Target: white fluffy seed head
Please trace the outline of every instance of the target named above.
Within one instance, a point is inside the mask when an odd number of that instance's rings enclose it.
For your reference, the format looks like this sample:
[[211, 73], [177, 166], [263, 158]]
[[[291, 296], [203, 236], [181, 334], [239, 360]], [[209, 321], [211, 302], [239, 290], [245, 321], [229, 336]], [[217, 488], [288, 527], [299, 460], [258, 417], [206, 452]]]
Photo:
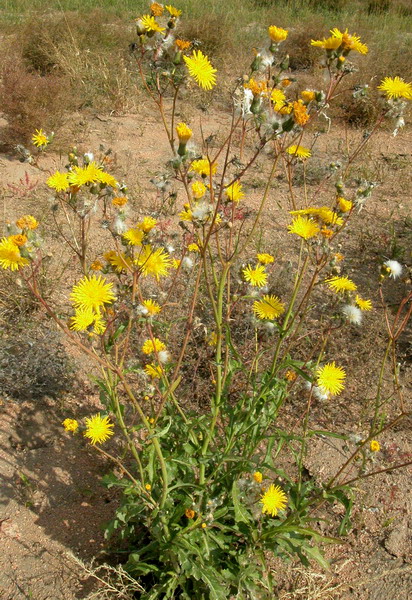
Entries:
[[363, 318], [362, 311], [357, 307], [349, 304], [342, 306], [342, 312], [350, 323], [357, 325], [360, 325], [362, 321], [362, 316]]
[[394, 260], [388, 260], [384, 262], [384, 265], [388, 268], [390, 272], [390, 276], [394, 279], [398, 278], [402, 273], [403, 268], [401, 264], [398, 261]]
[[158, 356], [160, 362], [164, 364], [169, 362], [170, 360], [170, 353], [166, 350], [161, 350], [163, 351], [159, 351]]

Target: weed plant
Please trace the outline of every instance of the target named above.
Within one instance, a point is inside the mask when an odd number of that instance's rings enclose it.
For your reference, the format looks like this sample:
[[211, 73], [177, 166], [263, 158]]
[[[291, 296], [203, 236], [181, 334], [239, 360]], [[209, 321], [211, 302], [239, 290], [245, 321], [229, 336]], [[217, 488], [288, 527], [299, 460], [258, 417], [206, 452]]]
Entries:
[[[52, 320], [100, 371], [95, 379], [103, 409], [82, 421], [69, 414], [62, 424], [69, 434], [82, 435], [116, 467], [105, 484], [122, 490], [122, 501], [106, 533], [124, 538], [128, 556], [124, 568], [146, 591], [136, 592], [143, 599], [185, 599], [274, 598], [276, 580], [270, 556], [298, 558], [305, 564], [314, 559], [327, 569], [322, 547], [350, 531], [354, 486], [360, 479], [405, 465], [378, 468], [371, 459], [380, 449], [378, 438], [406, 415], [395, 348], [411, 314], [411, 292], [406, 293], [394, 316], [385, 305], [386, 288], [402, 277], [403, 265], [391, 257], [383, 262], [378, 283], [388, 341], [377, 378], [376, 400], [371, 404], [369, 429], [337, 472], [323, 484], [306, 476], [303, 462], [309, 445], [319, 436], [347, 439], [342, 433], [314, 426], [311, 417], [313, 403], [333, 404], [352, 375], [328, 349], [337, 329], [360, 326], [374, 307], [346, 272], [344, 257], [336, 248], [342, 232], [350, 228], [353, 214], [371, 200], [375, 182], [350, 180], [351, 167], [384, 122], [397, 132], [403, 127], [406, 105], [412, 98], [412, 85], [398, 77], [387, 77], [378, 85], [379, 107], [373, 127], [357, 144], [348, 141], [339, 160], [328, 161], [313, 195], [305, 181], [306, 166], [316, 154], [320, 132], [333, 136], [330, 109], [354, 71], [352, 56], [362, 59], [369, 51], [358, 36], [336, 28], [310, 46], [318, 52], [324, 85], [315, 89], [301, 87], [282, 48], [289, 31], [270, 25], [247, 73], [232, 84], [232, 110], [220, 143], [176, 119], [184, 90], [200, 87], [204, 93], [219, 93], [219, 74], [195, 41], [179, 37], [180, 9], [153, 3], [150, 11], [136, 20], [137, 36], [132, 49], [141, 84], [157, 110], [170, 147], [170, 160], [157, 184], [161, 202], [173, 182], [180, 214], [172, 227], [150, 215], [135, 221], [128, 212], [128, 189], [110, 173], [110, 153], [80, 155], [74, 147], [69, 153], [66, 168], [52, 173], [45, 182], [55, 193], [62, 252], [70, 252], [80, 265], [64, 315], [42, 294], [37, 281], [43, 253], [36, 217], [27, 214], [16, 221], [0, 244], [0, 266], [17, 273]], [[289, 190], [288, 204], [283, 207], [289, 223], [287, 231], [299, 259], [284, 266], [276, 257], [277, 239], [256, 249], [267, 205], [274, 200], [272, 182], [280, 169], [286, 174]], [[247, 174], [265, 152], [267, 169], [257, 211], [248, 210]], [[334, 536], [324, 536], [314, 526], [317, 508], [326, 503], [343, 505], [342, 517]], [[52, 137], [39, 128], [31, 138], [38, 151], [29, 155], [31, 163], [41, 167], [42, 155], [52, 143]], [[286, 426], [282, 416], [289, 397], [298, 389], [301, 402], [295, 422]], [[97, 254], [90, 237], [99, 221], [107, 235], [105, 251]], [[189, 396], [202, 378], [203, 399], [197, 407]], [[397, 400], [397, 415], [390, 421], [384, 410], [389, 398]], [[391, 367], [394, 385], [389, 397], [383, 383], [387, 367]], [[284, 269], [286, 281], [281, 293], [274, 284], [275, 274]], [[112, 435], [124, 446], [120, 454], [109, 451]], [[317, 314], [317, 328], [305, 329], [312, 315]], [[302, 185], [293, 185], [297, 169]]]

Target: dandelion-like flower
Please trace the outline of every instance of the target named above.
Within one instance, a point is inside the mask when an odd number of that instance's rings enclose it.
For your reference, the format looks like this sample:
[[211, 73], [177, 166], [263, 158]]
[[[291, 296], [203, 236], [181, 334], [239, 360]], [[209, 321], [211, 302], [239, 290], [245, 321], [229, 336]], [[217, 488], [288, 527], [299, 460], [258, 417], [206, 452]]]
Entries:
[[318, 234], [320, 230], [318, 224], [310, 218], [303, 216], [299, 215], [293, 219], [292, 224], [288, 226], [289, 233], [295, 234], [306, 240], [310, 239]]
[[63, 173], [56, 171], [53, 175], [48, 178], [46, 183], [50, 188], [55, 189], [57, 192], [66, 191], [70, 186], [68, 177], [69, 173]]
[[179, 51], [183, 52], [183, 51], [188, 49], [191, 45], [191, 42], [186, 40], [178, 39], [175, 42], [176, 45]]
[[37, 228], [38, 226], [38, 221], [31, 215], [23, 215], [25, 216], [19, 218], [16, 222], [16, 226], [20, 229], [25, 230], [33, 230]]
[[271, 264], [275, 261], [274, 256], [268, 253], [258, 253], [257, 256], [258, 261], [262, 264], [264, 265]]
[[161, 276], [167, 276], [169, 269], [171, 266], [171, 260], [168, 253], [162, 248], [159, 248], [153, 251], [150, 245], [145, 245], [136, 261], [141, 270], [143, 276], [147, 276], [151, 275], [155, 277], [158, 282]]
[[380, 451], [380, 443], [376, 440], [371, 440], [370, 444], [370, 448], [371, 452], [376, 452]]
[[106, 329], [107, 324], [99, 313], [94, 313], [92, 309], [88, 308], [77, 308], [74, 317], [71, 318], [70, 329], [77, 331], [88, 331], [95, 334], [100, 335], [104, 333]]
[[198, 244], [196, 243], [192, 243], [188, 245], [188, 250], [191, 252], [200, 252], [200, 249]]
[[350, 279], [346, 276], [335, 276], [325, 280], [330, 289], [337, 293], [348, 291], [356, 291], [357, 285]]
[[211, 64], [207, 56], [202, 53], [201, 50], [195, 50], [191, 57], [183, 56], [184, 60], [188, 69], [190, 76], [195, 80], [198, 85], [204, 89], [209, 90], [216, 84], [216, 78], [215, 74], [217, 71]]
[[200, 159], [192, 162], [190, 168], [192, 170], [196, 172], [203, 177], [210, 177], [210, 174], [214, 175], [217, 170], [217, 162], [212, 163], [207, 159]]
[[271, 484], [268, 489], [261, 498], [260, 502], [263, 506], [262, 509], [262, 513], [266, 513], [273, 517], [277, 515], [279, 511], [284, 510], [287, 504], [287, 497], [284, 491], [279, 486]]
[[163, 6], [160, 4], [156, 2], [154, 2], [150, 5], [150, 9], [151, 13], [154, 17], [158, 16], [162, 16], [163, 12]]
[[315, 100], [316, 96], [316, 92], [312, 90], [304, 90], [301, 92], [301, 96], [304, 102], [307, 103], [311, 102], [311, 101]]
[[44, 133], [42, 129], [38, 130], [36, 130], [32, 137], [32, 141], [35, 146], [40, 148], [44, 148], [45, 147], [49, 144], [49, 140], [48, 136]]
[[276, 43], [279, 43], [283, 41], [287, 38], [288, 34], [288, 30], [275, 26], [269, 26], [268, 31], [271, 40]]
[[179, 140], [180, 143], [186, 144], [192, 136], [193, 133], [191, 129], [185, 123], [181, 122], [176, 126], [176, 130]]
[[343, 197], [338, 197], [337, 201], [340, 211], [344, 213], [348, 212], [352, 209], [353, 205], [353, 203], [349, 200], [348, 200]]
[[62, 424], [65, 430], [66, 431], [75, 433], [79, 426], [78, 420], [67, 418], [62, 422]]
[[308, 149], [302, 146], [298, 145], [292, 145], [287, 148], [286, 152], [290, 155], [299, 158], [303, 160], [309, 158], [311, 155], [311, 151]]
[[321, 207], [311, 207], [304, 209], [290, 211], [290, 214], [295, 215], [307, 215], [318, 218], [324, 223], [330, 225], [334, 225], [341, 226], [343, 223], [343, 219], [335, 212], [328, 207], [325, 206]]
[[160, 26], [155, 19], [154, 16], [148, 15], [144, 15], [138, 20], [140, 21], [147, 32], [157, 32], [161, 33], [165, 31], [165, 28]]
[[108, 173], [104, 171], [99, 172], [97, 181], [102, 184], [105, 185], [115, 188], [116, 187], [118, 183], [116, 179], [113, 176]]
[[270, 98], [274, 106], [274, 110], [278, 112], [282, 112], [285, 107], [287, 108], [287, 114], [289, 114], [293, 108], [291, 105], [289, 108], [286, 98], [285, 93], [281, 90], [274, 88], [271, 93]]
[[394, 260], [388, 260], [384, 262], [384, 265], [391, 278], [396, 279], [402, 274], [403, 268], [401, 264], [398, 261]]
[[22, 257], [20, 253], [19, 246], [14, 243], [14, 242], [7, 238], [3, 238], [0, 242], [0, 265], [4, 270], [10, 269], [11, 271], [15, 271], [29, 263], [28, 259]]
[[139, 223], [137, 227], [143, 231], [144, 233], [148, 233], [156, 226], [157, 222], [158, 221], [154, 218], [149, 216], [148, 217], [144, 217], [142, 221]]
[[176, 8], [171, 5], [166, 5], [165, 7], [168, 12], [169, 12], [170, 16], [175, 17], [179, 17], [182, 13], [182, 11], [181, 10]]
[[377, 89], [385, 93], [388, 99], [393, 99], [404, 98], [408, 100], [412, 100], [412, 84], [405, 82], [403, 78], [397, 76], [393, 78], [389, 77], [385, 77], [380, 84]]
[[8, 240], [20, 248], [26, 244], [28, 240], [27, 236], [23, 234], [15, 234], [17, 235], [12, 235], [8, 237]]
[[259, 471], [257, 471], [253, 473], [253, 478], [255, 482], [260, 484], [261, 483], [263, 479], [263, 474]]
[[324, 367], [317, 369], [317, 384], [324, 393], [329, 393], [333, 395], [339, 395], [344, 388], [343, 382], [346, 376], [345, 370], [341, 367], [336, 366], [334, 361], [326, 364]]
[[110, 304], [116, 300], [116, 298], [112, 291], [113, 283], [106, 283], [106, 279], [101, 276], [92, 275], [91, 277], [85, 277], [74, 286], [70, 297], [72, 302], [77, 308], [90, 309], [98, 313], [100, 312], [100, 308], [104, 306], [104, 304]]
[[103, 265], [100, 260], [96, 259], [96, 260], [92, 262], [90, 266], [91, 270], [96, 271], [100, 271], [103, 269]]
[[145, 365], [144, 370], [147, 375], [153, 379], [161, 378], [163, 371], [162, 372], [162, 367], [153, 363], [148, 363], [150, 364]]
[[102, 173], [102, 169], [93, 161], [84, 167], [74, 166], [72, 171], [68, 174], [68, 180], [69, 184], [76, 187], [80, 187], [83, 185], [97, 183], [100, 179]]
[[360, 325], [362, 321], [362, 311], [358, 307], [351, 304], [347, 304], [342, 307], [342, 312], [349, 322], [356, 325]]
[[238, 203], [244, 196], [245, 195], [242, 189], [242, 185], [239, 181], [235, 181], [234, 183], [229, 186], [225, 189], [225, 193], [228, 199], [233, 202]]
[[142, 346], [141, 350], [144, 354], [149, 355], [155, 352], [158, 353], [161, 351], [165, 350], [166, 348], [165, 344], [159, 339], [155, 337], [156, 338], [151, 339], [147, 339]]
[[126, 240], [127, 240], [128, 244], [134, 246], [141, 246], [144, 236], [144, 232], [139, 228], [132, 228], [134, 229], [130, 229], [124, 233], [122, 237]]
[[295, 121], [298, 125], [302, 126], [306, 124], [310, 117], [307, 111], [307, 107], [306, 106], [300, 98], [298, 101], [293, 102], [293, 113]]
[[114, 251], [109, 252], [105, 253], [104, 257], [113, 268], [119, 273], [132, 269], [132, 259], [123, 253], [118, 253]]
[[262, 320], [266, 319], [273, 320], [280, 316], [284, 312], [285, 308], [284, 304], [280, 300], [277, 296], [273, 295], [264, 295], [262, 299], [254, 302], [253, 307], [253, 312]]
[[192, 192], [193, 198], [198, 199], [202, 198], [205, 194], [207, 190], [206, 186], [201, 182], [195, 181], [197, 182], [193, 182], [191, 188], [192, 188]]
[[268, 276], [263, 265], [257, 265], [254, 269], [251, 265], [247, 265], [242, 271], [245, 280], [251, 285], [257, 287], [262, 287], [266, 285]]
[[368, 53], [368, 47], [360, 41], [360, 37], [355, 34], [349, 34], [347, 29], [342, 33], [337, 27], [331, 30], [332, 37], [340, 40], [343, 50], [349, 52], [347, 51], [353, 50], [359, 53], [364, 55]]
[[355, 301], [359, 308], [363, 311], [371, 311], [372, 309], [372, 304], [371, 300], [367, 299], [363, 299], [358, 295], [356, 295], [355, 300]]
[[90, 443], [93, 445], [104, 443], [108, 439], [114, 434], [113, 430], [114, 424], [112, 424], [107, 416], [103, 417], [99, 414], [93, 416], [85, 419], [86, 423], [86, 429], [84, 433], [84, 436], [90, 439]]
[[251, 90], [253, 96], [259, 96], [267, 93], [267, 81], [263, 80], [258, 81], [253, 78], [251, 78], [248, 82], [244, 84], [244, 88]]
[[122, 207], [127, 204], [128, 200], [129, 199], [125, 196], [122, 196], [118, 197], [114, 197], [112, 200], [112, 205], [116, 207]]
[[157, 302], [151, 299], [143, 300], [142, 304], [147, 311], [147, 315], [153, 316], [161, 312], [161, 308]]

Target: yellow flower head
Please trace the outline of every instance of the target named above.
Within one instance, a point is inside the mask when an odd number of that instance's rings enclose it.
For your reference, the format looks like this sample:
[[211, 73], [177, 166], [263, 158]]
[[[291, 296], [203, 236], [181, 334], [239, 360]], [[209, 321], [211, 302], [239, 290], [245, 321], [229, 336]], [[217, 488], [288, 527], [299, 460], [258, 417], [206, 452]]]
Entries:
[[171, 17], [179, 17], [182, 13], [182, 11], [181, 10], [176, 8], [171, 5], [166, 5], [165, 7], [169, 13]]
[[202, 53], [201, 50], [194, 50], [191, 57], [183, 56], [190, 75], [198, 85], [204, 89], [209, 90], [216, 84], [216, 78], [215, 74], [217, 71], [211, 64], [207, 56]]
[[151, 13], [154, 17], [157, 17], [162, 16], [164, 10], [162, 5], [156, 2], [154, 2], [150, 5], [150, 9]]
[[102, 169], [95, 163], [97, 162], [92, 161], [88, 165], [84, 167], [74, 166], [72, 171], [68, 173], [68, 180], [69, 184], [76, 187], [80, 187], [84, 185], [96, 183], [98, 182], [102, 172]]
[[299, 101], [293, 102], [293, 112], [295, 121], [298, 125], [302, 126], [306, 124], [309, 119], [310, 118], [308, 113], [307, 112], [307, 108], [306, 106], [301, 99], [297, 100]]
[[121, 196], [123, 197], [114, 197], [112, 200], [112, 205], [118, 207], [122, 207], [127, 204], [128, 200], [129, 199], [125, 196]]
[[376, 440], [371, 440], [370, 444], [370, 448], [371, 452], [376, 452], [380, 451], [380, 443]]
[[154, 17], [155, 16], [148, 15], [144, 15], [138, 20], [140, 21], [147, 32], [157, 32], [161, 33], [165, 31], [165, 28], [160, 26], [156, 21]]
[[357, 288], [356, 284], [346, 276], [335, 276], [325, 280], [330, 289], [337, 293], [341, 292], [350, 291], [355, 291]]
[[178, 269], [180, 267], [181, 261], [181, 260], [173, 258], [172, 260], [171, 267], [175, 269]]
[[225, 189], [225, 193], [228, 199], [233, 202], [238, 203], [244, 196], [245, 195], [242, 189], [242, 184], [237, 180], [232, 184]]
[[316, 95], [315, 91], [311, 90], [304, 90], [301, 92], [301, 96], [304, 102], [307, 103], [308, 103], [314, 100], [316, 96]]
[[3, 238], [0, 242], [0, 265], [4, 270], [10, 269], [11, 271], [15, 271], [29, 263], [28, 259], [22, 257], [20, 253], [19, 247], [14, 242], [7, 238]]
[[75, 433], [78, 429], [79, 425], [78, 421], [74, 419], [66, 418], [62, 423], [63, 426], [66, 431]]
[[27, 243], [28, 239], [25, 234], [19, 234], [15, 235], [8, 236], [8, 240], [17, 246], [20, 247], [24, 246]]
[[262, 299], [254, 302], [253, 307], [253, 311], [260, 319], [264, 320], [266, 319], [273, 320], [280, 316], [284, 312], [285, 308], [284, 304], [280, 300], [277, 296], [271, 295], [264, 295]]
[[340, 211], [344, 213], [348, 212], [352, 209], [353, 205], [351, 201], [346, 199], [342, 197], [338, 197], [337, 201]]
[[298, 145], [292, 145], [292, 146], [287, 147], [286, 152], [292, 156], [299, 158], [302, 160], [304, 160], [310, 157], [312, 152], [308, 149], [302, 146]]
[[149, 355], [155, 352], [157, 353], [166, 349], [166, 348], [165, 344], [155, 337], [156, 338], [151, 339], [147, 339], [143, 344], [141, 349], [144, 354]]
[[324, 223], [330, 225], [337, 225], [339, 226], [343, 224], [343, 219], [336, 213], [328, 207], [324, 206], [319, 208], [315, 207], [312, 207], [300, 210], [290, 211], [290, 214], [295, 215], [309, 215], [315, 217], [319, 219]]
[[153, 251], [150, 245], [145, 245], [136, 261], [144, 277], [151, 275], [159, 282], [160, 276], [168, 276], [168, 271], [171, 266], [171, 260], [168, 253], [162, 248], [159, 248]]
[[190, 169], [196, 172], [203, 177], [210, 177], [210, 174], [214, 175], [217, 170], [217, 163], [215, 162], [211, 164], [209, 159], [200, 159], [192, 162]]
[[116, 300], [116, 298], [112, 291], [113, 283], [106, 283], [106, 279], [101, 276], [92, 275], [91, 277], [85, 277], [74, 286], [70, 298], [76, 308], [89, 309], [99, 313], [100, 309], [105, 304], [110, 304]]
[[181, 122], [176, 127], [176, 131], [179, 139], [179, 143], [186, 144], [192, 136], [193, 133], [191, 129], [185, 123]]
[[147, 313], [151, 316], [153, 316], [161, 312], [161, 308], [157, 302], [150, 299], [142, 301], [142, 304], [147, 311]]
[[25, 215], [17, 220], [16, 222], [16, 226], [20, 229], [25, 230], [25, 229], [32, 230], [36, 229], [38, 226], [38, 222], [33, 216], [29, 215]]
[[323, 49], [331, 51], [332, 50], [337, 50], [341, 45], [341, 39], [333, 36], [332, 36], [328, 38], [324, 38], [323, 40], [311, 40], [311, 45], [315, 47], [319, 47]]
[[140, 229], [145, 233], [147, 233], [151, 231], [156, 225], [157, 224], [157, 220], [155, 218], [151, 217], [144, 217], [143, 220], [136, 226]]
[[187, 508], [185, 511], [185, 516], [189, 519], [193, 519], [195, 516], [196, 512], [192, 509]]
[[295, 371], [289, 370], [285, 373], [285, 379], [286, 377], [287, 381], [294, 382], [297, 378], [297, 374]]
[[408, 100], [412, 100], [412, 84], [404, 81], [404, 79], [397, 76], [393, 78], [389, 77], [385, 77], [377, 88], [381, 91], [385, 93], [388, 99], [393, 99], [404, 98]]
[[287, 102], [285, 93], [281, 90], [274, 88], [271, 93], [270, 98], [274, 106], [274, 110], [278, 112], [280, 112], [285, 108], [287, 108], [291, 113], [292, 107], [289, 108]]
[[70, 186], [68, 177], [69, 175], [67, 172], [63, 173], [56, 171], [53, 175], [48, 178], [46, 183], [50, 188], [54, 189], [58, 192], [62, 191], [66, 191]]
[[319, 227], [316, 222], [309, 218], [305, 216], [299, 215], [293, 219], [292, 224], [288, 226], [289, 233], [295, 234], [306, 240], [316, 236], [320, 231]]
[[150, 364], [145, 365], [144, 369], [146, 374], [153, 379], [157, 379], [161, 378], [163, 372], [161, 366], [154, 363], [150, 363]]
[[103, 264], [99, 261], [101, 260], [96, 259], [90, 266], [90, 268], [94, 271], [99, 271], [103, 269]]
[[118, 183], [116, 179], [111, 175], [110, 174], [105, 172], [106, 171], [101, 171], [99, 172], [97, 181], [102, 184], [105, 185], [115, 188], [116, 187]]
[[256, 79], [251, 78], [248, 82], [244, 84], [244, 88], [251, 90], [254, 96], [258, 96], [262, 95], [267, 94], [268, 91], [267, 86], [267, 82], [263, 80], [259, 81], [254, 80]]
[[280, 43], [286, 39], [288, 35], [288, 31], [282, 28], [280, 28], [275, 26], [271, 26], [268, 28], [268, 32], [271, 40], [276, 43]]
[[191, 45], [191, 42], [186, 40], [178, 39], [175, 42], [176, 45], [179, 51], [183, 52], [183, 51], [188, 49]]
[[259, 253], [258, 255], [257, 253], [257, 258], [260, 263], [264, 265], [271, 264], [273, 263], [275, 259], [273, 258], [275, 257], [270, 254], [266, 253]]
[[332, 237], [334, 233], [334, 231], [324, 225], [321, 229], [320, 232], [321, 235], [326, 239], [328, 239]]
[[128, 244], [134, 246], [141, 246], [144, 236], [144, 231], [140, 228], [132, 228], [134, 229], [130, 229], [124, 233], [122, 237], [126, 240], [127, 240]]
[[120, 273], [124, 271], [131, 270], [132, 268], [132, 259], [124, 254], [126, 253], [118, 253], [114, 251], [109, 252], [105, 253], [104, 257], [108, 262], [115, 270], [116, 272]]
[[200, 249], [198, 244], [196, 243], [192, 243], [188, 245], [188, 250], [191, 252], [200, 252]]
[[271, 484], [268, 489], [261, 498], [260, 502], [263, 506], [262, 511], [263, 514], [267, 513], [274, 518], [278, 513], [278, 511], [284, 510], [287, 504], [287, 497], [283, 490], [278, 486]]
[[42, 129], [38, 130], [36, 130], [32, 137], [32, 141], [35, 146], [40, 148], [44, 148], [49, 144], [49, 140], [48, 136], [44, 133]]
[[258, 287], [262, 287], [266, 285], [268, 276], [263, 265], [257, 265], [254, 269], [251, 265], [247, 265], [242, 271], [244, 279], [251, 285]]
[[113, 429], [114, 425], [112, 424], [107, 416], [103, 417], [99, 414], [93, 416], [85, 419], [86, 423], [86, 429], [84, 433], [84, 436], [90, 439], [90, 443], [93, 445], [100, 444], [104, 442], [108, 439], [114, 434]]
[[366, 311], [371, 311], [372, 309], [372, 304], [371, 300], [367, 299], [368, 300], [363, 299], [358, 295], [356, 295], [355, 300], [356, 303], [361, 310]]
[[253, 478], [255, 482], [259, 484], [261, 483], [263, 479], [263, 474], [259, 471], [257, 471], [253, 473]]
[[201, 182], [193, 182], [191, 188], [192, 188], [192, 192], [193, 198], [198, 199], [202, 198], [205, 194], [207, 190], [206, 186]]
[[349, 34], [347, 29], [343, 32], [336, 28], [331, 30], [332, 36], [333, 37], [340, 40], [343, 50], [347, 52], [353, 50], [359, 53], [364, 55], [368, 53], [368, 47], [364, 44], [360, 42], [360, 37], [355, 34]]
[[187, 206], [184, 210], [179, 213], [179, 218], [183, 221], [189, 221], [189, 222], [193, 220], [193, 215], [191, 210], [189, 206]]
[[344, 369], [335, 365], [335, 361], [327, 364], [325, 366], [317, 369], [317, 384], [325, 394], [339, 395], [344, 388], [343, 382], [346, 376]]
[[76, 309], [75, 316], [71, 318], [70, 323], [70, 329], [77, 331], [87, 331], [99, 335], [104, 333], [107, 326], [106, 322], [102, 319], [101, 315], [94, 312], [92, 308], [85, 308], [81, 307]]

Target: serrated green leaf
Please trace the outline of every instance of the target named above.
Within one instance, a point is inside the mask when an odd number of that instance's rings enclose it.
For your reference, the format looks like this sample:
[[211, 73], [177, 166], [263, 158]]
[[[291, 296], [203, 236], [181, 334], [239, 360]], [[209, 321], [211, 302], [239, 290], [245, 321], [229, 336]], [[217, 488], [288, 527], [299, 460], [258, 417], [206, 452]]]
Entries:
[[242, 522], [247, 524], [251, 522], [251, 515], [247, 510], [242, 504], [239, 499], [239, 495], [238, 482], [234, 480], [232, 487], [232, 500], [234, 505], [235, 519], [236, 523]]
[[320, 550], [317, 546], [304, 546], [303, 551], [308, 557], [313, 559], [317, 561], [320, 566], [326, 570], [330, 570], [330, 565], [328, 561], [322, 554]]

